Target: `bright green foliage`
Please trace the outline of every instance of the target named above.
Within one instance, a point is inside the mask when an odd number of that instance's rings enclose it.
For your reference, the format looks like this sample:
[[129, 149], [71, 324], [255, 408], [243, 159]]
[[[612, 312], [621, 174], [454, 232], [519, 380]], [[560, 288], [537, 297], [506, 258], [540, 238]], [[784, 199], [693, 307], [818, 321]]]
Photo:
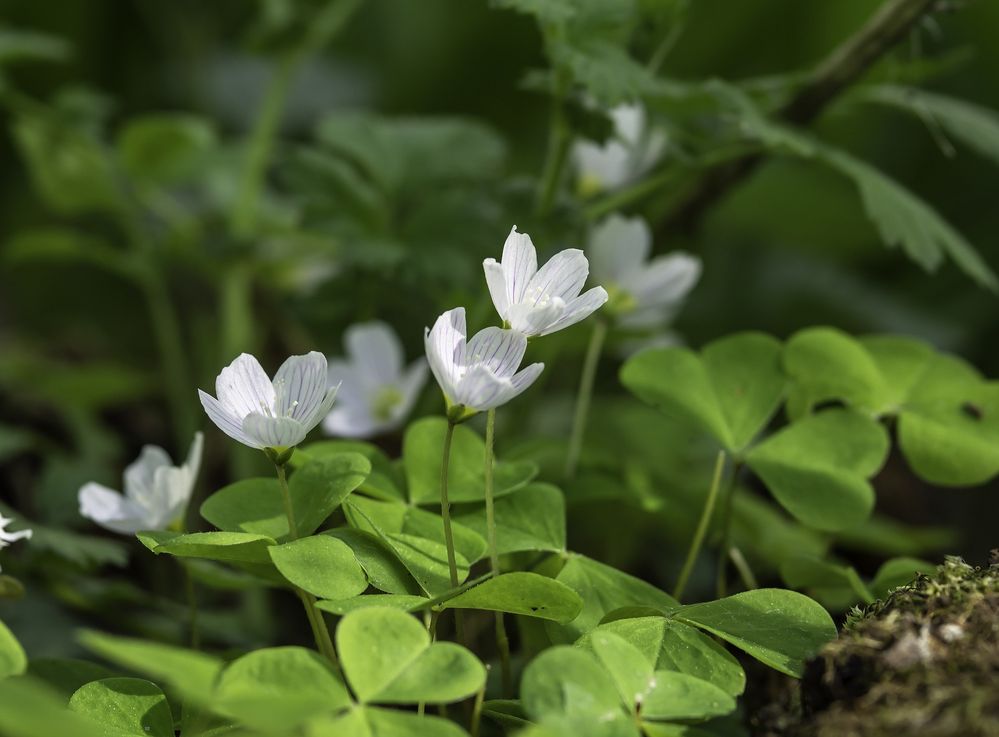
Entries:
[[0, 679], [24, 673], [27, 664], [26, 656], [20, 644], [4, 623], [0, 620]]
[[[446, 420], [438, 417], [429, 417], [410, 424], [405, 433], [403, 444], [403, 459], [410, 500], [416, 504], [439, 504], [443, 441], [446, 430]], [[484, 442], [474, 431], [462, 424], [455, 428], [452, 442], [448, 491], [450, 502], [455, 503], [483, 500], [484, 495]], [[494, 495], [498, 497], [510, 493], [527, 484], [537, 473], [537, 468], [532, 462], [498, 463], [494, 471]]]
[[914, 340], [891, 336], [869, 336], [858, 340], [830, 328], [811, 328], [795, 334], [786, 345], [784, 361], [788, 372], [797, 382], [795, 410], [800, 414], [815, 404], [830, 399], [840, 400], [874, 415], [898, 417], [898, 444], [915, 473], [933, 484], [952, 486], [979, 484], [999, 473], [999, 388], [983, 379], [972, 367], [957, 358], [933, 352], [929, 346]]
[[367, 579], [352, 550], [346, 543], [328, 535], [317, 535], [270, 547], [268, 551], [276, 568], [290, 583], [318, 597], [334, 599], [347, 598], [361, 593], [367, 586]]
[[307, 444], [298, 448], [290, 461], [292, 467], [297, 468], [313, 460], [349, 453], [355, 453], [366, 457], [371, 465], [371, 471], [360, 485], [359, 490], [376, 499], [405, 501], [406, 497], [404, 491], [405, 481], [397, 463], [393, 462], [383, 450], [373, 444], [356, 441], [334, 440], [325, 440]]
[[418, 594], [420, 590], [413, 577], [391, 547], [374, 533], [359, 529], [347, 527], [343, 527], [323, 532], [344, 542], [351, 548], [357, 561], [364, 571], [370, 584], [379, 590], [389, 594]]
[[68, 699], [75, 692], [84, 685], [91, 682], [114, 677], [116, 673], [103, 666], [81, 659], [59, 658], [33, 658], [29, 664], [27, 674], [34, 679], [43, 683]]
[[891, 589], [909, 583], [919, 573], [927, 573], [936, 570], [932, 564], [915, 558], [903, 557], [889, 559], [879, 568], [872, 580], [865, 582], [853, 567], [822, 558], [802, 555], [788, 558], [780, 567], [781, 576], [788, 586], [804, 590], [831, 610], [842, 610], [857, 603], [869, 604], [887, 595]]
[[93, 631], [84, 631], [79, 637], [81, 644], [89, 650], [109, 661], [150, 677], [170, 687], [194, 703], [204, 703], [208, 700], [216, 679], [222, 668], [222, 661], [206, 654], [173, 646], [131, 638], [113, 636]]
[[743, 669], [731, 654], [710, 637], [694, 627], [670, 617], [658, 616], [640, 616], [607, 621], [579, 640], [578, 644], [589, 647], [591, 639], [599, 633], [607, 633], [623, 639], [632, 646], [638, 649], [657, 671], [673, 671], [689, 675], [712, 684], [731, 696], [737, 696], [745, 690], [746, 677]]
[[69, 700], [69, 709], [89, 719], [96, 725], [100, 725], [109, 737], [173, 737], [175, 733], [172, 713], [166, 698], [158, 686], [148, 681], [132, 678], [109, 678], [88, 683], [75, 692]]
[[750, 655], [773, 668], [792, 676], [800, 676], [806, 660], [817, 652], [820, 647], [836, 636], [836, 627], [828, 613], [814, 601], [798, 593], [779, 589], [760, 589], [744, 592], [718, 600], [686, 606], [674, 614], [677, 619], [705, 630], [740, 648]]
[[367, 594], [349, 598], [336, 600], [324, 600], [317, 602], [316, 606], [321, 609], [334, 614], [343, 615], [355, 610], [370, 607], [386, 607], [395, 608], [401, 611], [414, 611], [426, 605], [429, 601], [428, 597], [406, 594]]
[[471, 696], [481, 688], [485, 679], [485, 669], [472, 653], [457, 644], [444, 642], [432, 644], [427, 630], [412, 616], [392, 608], [365, 608], [346, 614], [337, 629], [336, 642], [344, 673], [353, 693], [361, 703], [447, 703]]
[[621, 372], [621, 382], [638, 397], [668, 414], [693, 423], [712, 435], [725, 449], [739, 455], [763, 429], [778, 407], [784, 391], [785, 379], [780, 366], [781, 346], [773, 337], [755, 333], [743, 333], [708, 344], [699, 355], [686, 349], [675, 348], [643, 351], [626, 363]]
[[308, 732], [309, 737], [467, 737], [468, 733], [454, 722], [434, 716], [367, 706], [361, 706], [335, 718], [327, 718], [313, 721]]
[[[532, 483], [495, 501], [495, 515], [497, 551], [502, 554], [525, 551], [540, 551], [563, 552], [566, 544], [565, 507], [564, 496], [560, 489], [550, 484], [540, 483]], [[464, 505], [452, 512], [454, 520], [484, 538], [487, 534], [485, 511], [482, 505]]]
[[575, 619], [582, 609], [583, 603], [579, 595], [565, 584], [553, 579], [530, 572], [511, 572], [489, 579], [453, 598], [448, 599], [444, 604], [444, 608], [458, 608], [479, 609], [505, 612], [548, 620], [565, 624]]
[[563, 627], [548, 625], [549, 634], [555, 642], [571, 642], [595, 627], [605, 615], [619, 608], [639, 606], [665, 612], [675, 609], [678, 605], [675, 599], [646, 582], [581, 555], [572, 554], [557, 576], [557, 580], [577, 592], [583, 600], [582, 610], [574, 620]]
[[787, 427], [754, 448], [747, 456], [747, 463], [760, 477], [777, 500], [796, 518], [817, 529], [834, 531], [860, 523], [869, 515], [874, 505], [874, 491], [867, 479], [879, 471], [887, 456], [889, 444], [886, 432], [877, 422], [856, 412], [832, 409], [807, 418]]
[[279, 731], [301, 723], [316, 715], [344, 709], [351, 705], [350, 697], [340, 677], [331, 669], [330, 665], [314, 652], [296, 647], [280, 647], [257, 650], [239, 658], [227, 666], [219, 678], [213, 698], [213, 708], [222, 714], [261, 729]]
[[156, 554], [166, 553], [174, 556], [183, 557], [202, 558], [219, 561], [243, 563], [262, 563], [269, 562], [268, 548], [276, 544], [275, 540], [265, 535], [239, 532], [212, 532], [181, 534], [169, 532], [143, 532], [138, 535], [140, 541]]
[[[304, 464], [290, 476], [289, 487], [299, 537], [312, 534], [341, 503], [353, 491], [364, 481], [371, 469], [370, 461], [357, 453], [339, 453]], [[280, 489], [277, 479], [254, 478], [234, 483], [214, 493], [202, 504], [201, 513], [205, 519], [224, 531], [253, 533], [281, 540], [288, 536], [288, 524]]]
[[108, 737], [108, 733], [81, 715], [69, 711], [66, 707], [67, 697], [62, 697], [39, 683], [29, 679], [12, 679], [4, 682], [0, 690], [0, 733], [10, 737], [52, 737], [59, 735], [78, 737]]

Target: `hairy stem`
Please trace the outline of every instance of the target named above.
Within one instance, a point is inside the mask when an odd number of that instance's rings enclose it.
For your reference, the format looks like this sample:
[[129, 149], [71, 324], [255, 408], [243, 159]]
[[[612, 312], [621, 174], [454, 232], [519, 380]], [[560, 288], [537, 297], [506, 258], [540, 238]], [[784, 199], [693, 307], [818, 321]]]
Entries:
[[[459, 582], [451, 522], [450, 517], [450, 504], [448, 498], [448, 488], [451, 448], [455, 424], [449, 420], [447, 426], [443, 447], [441, 479], [441, 513], [448, 561], [450, 581], [452, 588], [458, 587]], [[464, 642], [464, 629], [463, 616], [456, 610], [455, 615], [456, 634], [459, 641]]]
[[[491, 572], [495, 575], [500, 574], [500, 567], [496, 536], [493, 477], [494, 465], [494, 444], [496, 408], [489, 410], [487, 414], [484, 466], [485, 498], [487, 537]], [[501, 679], [504, 698], [512, 698], [512, 673], [510, 661], [510, 645], [502, 612], [494, 612], [495, 634], [501, 669]]]
[[[318, 650], [338, 669], [339, 665], [334, 645], [322, 614], [315, 606], [316, 600], [313, 595], [297, 587], [292, 587], [302, 603], [312, 630]], [[289, 539], [293, 541], [298, 539], [298, 535], [293, 506], [284, 463], [276, 463], [275, 466], [287, 519], [289, 524]]]
[[722, 503], [721, 534], [718, 550], [718, 560], [716, 576], [716, 594], [719, 599], [727, 594], [727, 567], [731, 545], [731, 522], [737, 481], [742, 465], [738, 460], [734, 463], [730, 481], [727, 485], [724, 499]]
[[725, 450], [720, 450], [716, 460], [711, 484], [700, 519], [673, 593], [674, 598], [680, 602], [709, 528], [720, 486], [726, 455]]
[[573, 478], [577, 470], [582, 448], [598, 364], [608, 329], [607, 323], [603, 320], [596, 319], [584, 361], [565, 467], [565, 475], [567, 479]]

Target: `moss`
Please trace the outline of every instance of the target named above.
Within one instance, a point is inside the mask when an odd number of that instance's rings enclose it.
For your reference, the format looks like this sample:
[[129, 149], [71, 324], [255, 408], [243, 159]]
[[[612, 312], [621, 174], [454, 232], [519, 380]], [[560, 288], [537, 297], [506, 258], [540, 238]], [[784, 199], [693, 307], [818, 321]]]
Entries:
[[788, 737], [953, 737], [999, 737], [999, 560], [994, 552], [991, 566], [974, 568], [957, 558], [949, 558], [936, 571], [892, 592], [886, 599], [850, 613], [839, 638], [827, 646], [809, 665], [799, 686], [759, 713], [754, 724], [755, 734]]

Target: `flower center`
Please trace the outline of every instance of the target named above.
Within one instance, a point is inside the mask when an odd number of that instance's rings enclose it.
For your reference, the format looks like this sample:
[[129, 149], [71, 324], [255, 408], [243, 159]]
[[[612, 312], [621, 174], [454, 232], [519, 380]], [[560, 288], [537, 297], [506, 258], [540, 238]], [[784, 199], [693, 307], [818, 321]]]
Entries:
[[634, 311], [638, 307], [638, 303], [634, 296], [628, 291], [624, 289], [618, 284], [613, 282], [609, 282], [604, 284], [608, 297], [607, 303], [605, 308], [608, 313], [619, 316], [627, 314]]
[[393, 410], [403, 401], [404, 397], [401, 391], [396, 386], [388, 386], [381, 389], [374, 397], [371, 403], [371, 409], [374, 417], [380, 421], [387, 421], [391, 419]]

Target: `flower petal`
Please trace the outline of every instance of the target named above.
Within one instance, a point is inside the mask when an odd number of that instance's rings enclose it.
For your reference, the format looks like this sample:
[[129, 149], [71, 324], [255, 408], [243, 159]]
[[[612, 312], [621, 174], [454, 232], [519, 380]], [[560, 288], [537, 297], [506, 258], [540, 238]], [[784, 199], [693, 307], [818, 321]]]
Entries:
[[463, 405], [479, 411], [484, 411], [504, 404], [511, 390], [511, 383], [509, 378], [499, 378], [485, 366], [480, 363], [471, 367], [463, 377], [456, 390], [456, 394], [451, 398], [454, 403]]
[[124, 492], [126, 497], [144, 508], [150, 509], [155, 503], [157, 491], [155, 482], [157, 471], [162, 468], [168, 468], [172, 465], [172, 461], [166, 451], [156, 445], [146, 445], [142, 449], [138, 458], [124, 470]]
[[258, 448], [286, 448], [295, 446], [304, 440], [308, 432], [302, 423], [289, 417], [272, 417], [257, 413], [252, 413], [243, 419], [242, 429], [247, 436], [252, 438]]
[[362, 439], [369, 438], [377, 434], [379, 430], [379, 424], [366, 407], [352, 405], [350, 406], [339, 404], [323, 419], [323, 430], [328, 434], [336, 437], [357, 438]]
[[216, 393], [219, 401], [226, 410], [240, 420], [252, 412], [269, 412], [273, 410], [275, 399], [274, 387], [256, 358], [244, 352], [228, 366], [221, 371], [216, 381]]
[[305, 429], [306, 434], [320, 424], [330, 412], [338, 395], [339, 385], [328, 388], [326, 392], [325, 396], [320, 404], [310, 417], [305, 418], [301, 421]]
[[325, 398], [328, 385], [328, 373], [326, 357], [316, 350], [304, 355], [291, 356], [284, 362], [275, 375], [273, 384], [275, 392], [274, 415], [278, 417], [289, 417], [300, 422], [312, 418]]
[[557, 297], [567, 302], [577, 296], [585, 283], [589, 272], [589, 262], [581, 249], [566, 249], [554, 255], [547, 263], [542, 266], [531, 280], [524, 296], [524, 301], [538, 305]]
[[122, 534], [130, 535], [141, 530], [151, 528], [147, 523], [147, 515], [144, 509], [121, 494], [97, 483], [91, 482], [84, 485], [78, 492], [79, 511], [82, 516], [92, 520], [106, 529]]
[[539, 362], [530, 365], [514, 375], [511, 379], [511, 383], [514, 393], [506, 400], [508, 401], [521, 393], [531, 386], [540, 375], [544, 368], [544, 363]]
[[647, 223], [640, 217], [628, 218], [615, 214], [602, 221], [593, 231], [590, 237], [588, 251], [592, 275], [600, 282], [622, 282], [629, 276], [641, 271], [651, 249], [651, 231]]
[[401, 400], [392, 411], [393, 422], [400, 421], [409, 415], [415, 405], [426, 382], [429, 370], [426, 360], [421, 359], [412, 363], [406, 371], [398, 387], [402, 396]]
[[568, 303], [562, 317], [547, 328], [541, 335], [547, 335], [570, 326], [584, 319], [601, 307], [608, 299], [607, 291], [600, 287], [594, 287]]
[[566, 310], [566, 304], [561, 298], [555, 298], [542, 305], [535, 306], [529, 301], [523, 302], [516, 305], [512, 305], [509, 311], [509, 323], [512, 329], [528, 337], [543, 335], [548, 328], [562, 317]]
[[515, 304], [523, 299], [528, 284], [537, 271], [537, 257], [536, 250], [528, 234], [518, 232], [514, 225], [504, 244], [501, 263], [504, 276], [507, 305]]
[[497, 312], [504, 321], [506, 317], [509, 305], [503, 266], [492, 258], [488, 258], [483, 261], [483, 267], [487, 284], [493, 304]]
[[241, 418], [236, 417], [225, 409], [221, 403], [214, 397], [199, 389], [198, 391], [202, 406], [215, 425], [226, 434], [233, 439], [252, 448], [260, 449], [264, 447], [254, 440], [243, 431]]
[[372, 322], [352, 325], [347, 331], [344, 340], [349, 358], [358, 371], [360, 377], [367, 386], [378, 386], [397, 382], [403, 370], [403, 348], [399, 339], [393, 330], [384, 322], [374, 321]]
[[464, 307], [459, 307], [446, 312], [439, 316], [432, 329], [425, 331], [425, 350], [431, 370], [445, 395], [452, 398], [464, 367], [466, 325]]
[[657, 305], [672, 306], [683, 300], [700, 278], [702, 267], [700, 259], [684, 252], [679, 252], [655, 258], [641, 271], [633, 276], [624, 286], [640, 303]]
[[478, 333], [469, 340], [466, 351], [467, 366], [483, 365], [500, 378], [512, 376], [519, 366], [527, 347], [527, 339], [524, 334], [513, 330], [506, 330], [495, 327], [487, 327]]

